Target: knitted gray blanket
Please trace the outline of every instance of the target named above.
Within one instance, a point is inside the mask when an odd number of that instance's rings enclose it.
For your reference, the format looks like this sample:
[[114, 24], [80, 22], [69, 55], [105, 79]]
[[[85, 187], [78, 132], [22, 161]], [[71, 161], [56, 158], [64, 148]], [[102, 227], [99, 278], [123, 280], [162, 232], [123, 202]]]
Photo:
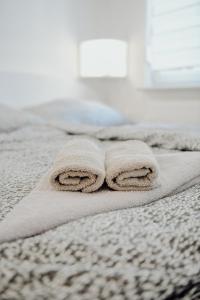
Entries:
[[[28, 299], [33, 300], [48, 299], [79, 299], [83, 300], [110, 299], [128, 299], [132, 300], [167, 299], [200, 299], [200, 183], [181, 193], [160, 200], [147, 206], [117, 211], [86, 218], [66, 224], [38, 236], [0, 245], [0, 299]], [[15, 205], [34, 188], [35, 184], [48, 169], [55, 156], [65, 141], [71, 138], [72, 131], [62, 130], [42, 125], [32, 125], [7, 133], [0, 133], [0, 219], [2, 220]], [[190, 135], [164, 131], [136, 131], [132, 128], [120, 131], [111, 127], [110, 131], [101, 130], [94, 134], [103, 140], [110, 139], [124, 139], [138, 138], [156, 147], [156, 151], [161, 152], [163, 148], [175, 150], [200, 150], [200, 137]]]

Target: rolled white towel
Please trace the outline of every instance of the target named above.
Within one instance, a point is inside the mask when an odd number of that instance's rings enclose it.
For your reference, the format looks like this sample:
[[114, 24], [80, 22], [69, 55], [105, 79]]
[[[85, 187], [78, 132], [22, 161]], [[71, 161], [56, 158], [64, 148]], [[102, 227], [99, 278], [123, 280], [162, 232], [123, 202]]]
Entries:
[[150, 190], [156, 187], [158, 184], [159, 167], [155, 157], [150, 148], [146, 143], [136, 140], [131, 141], [119, 142], [107, 148], [105, 159], [106, 173], [106, 181], [109, 187], [114, 190], [123, 191], [143, 191]]
[[89, 139], [80, 138], [69, 141], [64, 148], [58, 155], [50, 171], [49, 175], [49, 179], [51, 184], [56, 190], [65, 191], [72, 191], [93, 192], [99, 189], [102, 185], [104, 181], [105, 177], [105, 167], [104, 165], [105, 157], [103, 149], [95, 142]]

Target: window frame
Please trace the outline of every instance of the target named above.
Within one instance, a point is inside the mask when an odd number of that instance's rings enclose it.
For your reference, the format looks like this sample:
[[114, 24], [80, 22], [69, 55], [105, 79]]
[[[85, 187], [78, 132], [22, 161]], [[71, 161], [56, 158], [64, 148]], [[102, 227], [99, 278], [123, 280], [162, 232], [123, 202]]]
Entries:
[[[183, 76], [184, 80], [179, 80], [175, 81], [171, 80], [166, 80], [166, 76], [167, 72], [169, 73], [170, 71], [156, 71], [152, 69], [149, 57], [150, 48], [149, 46], [152, 35], [151, 33], [152, 7], [152, 0], [146, 0], [145, 24], [145, 69], [144, 88], [147, 89], [179, 89], [200, 88], [200, 67], [198, 71], [194, 70], [191, 73], [191, 69], [188, 68], [188, 73], [184, 70], [181, 71], [187, 73]], [[197, 76], [195, 76], [196, 71], [197, 72], [199, 76], [199, 81], [198, 79], [196, 80]], [[165, 73], [165, 80], [163, 76], [163, 79], [161, 73]]]

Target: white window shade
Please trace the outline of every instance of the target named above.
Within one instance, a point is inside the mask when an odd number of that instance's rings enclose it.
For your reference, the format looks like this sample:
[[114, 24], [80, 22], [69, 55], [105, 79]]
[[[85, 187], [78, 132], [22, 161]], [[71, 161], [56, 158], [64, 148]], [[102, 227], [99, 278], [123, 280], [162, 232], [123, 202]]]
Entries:
[[123, 41], [119, 40], [109, 39], [98, 39], [94, 40], [90, 40], [82, 42], [80, 46], [80, 77], [91, 77], [95, 78], [104, 77], [117, 77], [121, 78], [126, 77], [127, 73], [127, 43]]
[[148, 0], [148, 19], [147, 60], [151, 74], [151, 76], [153, 85], [166, 85], [177, 86], [182, 85], [187, 86], [200, 85], [200, 0]]

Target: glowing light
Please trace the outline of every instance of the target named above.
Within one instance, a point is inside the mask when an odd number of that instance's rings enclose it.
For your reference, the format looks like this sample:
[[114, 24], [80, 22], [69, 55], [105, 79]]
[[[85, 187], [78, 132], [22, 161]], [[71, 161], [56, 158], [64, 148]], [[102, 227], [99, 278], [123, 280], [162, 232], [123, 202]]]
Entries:
[[80, 46], [80, 76], [83, 77], [117, 77], [121, 78], [126, 77], [127, 73], [127, 43], [123, 41], [119, 40], [109, 39], [99, 39], [95, 40], [90, 40], [82, 42]]

